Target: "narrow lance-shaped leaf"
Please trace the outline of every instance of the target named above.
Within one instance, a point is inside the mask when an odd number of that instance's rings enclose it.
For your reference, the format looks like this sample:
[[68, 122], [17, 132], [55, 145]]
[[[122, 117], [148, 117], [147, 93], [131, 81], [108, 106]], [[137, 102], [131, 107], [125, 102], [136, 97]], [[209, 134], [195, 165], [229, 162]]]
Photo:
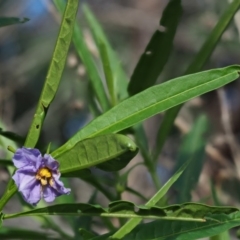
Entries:
[[75, 144], [83, 139], [106, 133], [118, 132], [146, 119], [158, 113], [180, 104], [192, 98], [220, 87], [238, 78], [239, 74], [240, 66], [232, 66], [224, 68], [216, 69], [202, 72], [177, 78], [156, 86], [154, 86], [122, 102], [104, 114], [95, 119], [85, 127], [79, 131], [67, 142], [61, 147], [54, 152], [54, 156], [57, 157], [69, 149], [71, 149]]
[[117, 90], [119, 100], [122, 100], [128, 97], [127, 88], [128, 82], [128, 78], [126, 74], [121, 65], [121, 62], [114, 50], [112, 48], [101, 26], [95, 17], [88, 5], [84, 3], [83, 6], [83, 12], [89, 25], [94, 38], [97, 45], [99, 44], [99, 38], [103, 42], [106, 47], [107, 51], [109, 55], [109, 59], [111, 63], [111, 66], [113, 70], [114, 78], [116, 81], [116, 92]]
[[162, 219], [173, 220], [185, 221], [202, 222], [206, 222], [208, 216], [216, 214], [230, 214], [235, 212], [239, 213], [238, 209], [231, 207], [217, 207], [211, 206], [195, 203], [187, 203], [179, 205], [172, 205], [165, 207], [156, 207], [140, 206], [128, 201], [116, 201], [109, 204], [108, 208], [104, 208], [99, 205], [88, 204], [86, 203], [59, 204], [42, 208], [34, 209], [29, 211], [12, 214], [4, 214], [2, 219], [7, 219], [19, 217], [30, 216], [58, 215], [68, 215], [91, 216], [109, 217], [130, 218]]
[[[100, 77], [97, 69], [90, 52], [85, 42], [85, 40], [81, 29], [79, 25], [76, 23], [74, 28], [73, 39], [72, 39], [77, 52], [81, 59], [84, 65], [89, 76], [90, 81], [95, 94], [104, 112], [105, 111], [109, 109], [109, 105], [108, 101], [103, 85], [102, 81]], [[65, 5], [65, 1], [63, 0], [54, 0], [54, 2], [60, 12], [64, 12], [63, 11]]]
[[47, 111], [50, 105], [53, 100], [58, 89], [62, 74], [65, 64], [69, 47], [70, 45], [73, 32], [76, 14], [78, 9], [78, 5], [79, 1], [77, 0], [69, 0], [67, 3], [60, 29], [53, 55], [42, 92], [38, 104], [36, 111], [34, 115], [33, 121], [29, 130], [25, 144], [26, 147], [34, 147], [38, 140]]
[[[229, 6], [221, 17], [209, 36], [198, 53], [196, 55], [194, 59], [184, 74], [189, 74], [194, 73], [201, 70], [204, 65], [208, 60], [220, 39], [222, 35], [231, 22], [236, 12], [240, 6], [240, 0], [234, 0]], [[183, 105], [178, 106], [173, 108], [167, 111], [164, 117], [160, 128], [158, 133], [157, 140], [157, 145], [155, 153], [155, 159], [157, 162], [157, 158], [161, 151], [165, 141], [167, 138], [171, 130], [175, 120], [182, 106]]]
[[[60, 164], [60, 169], [59, 169], [62, 174], [67, 173], [76, 172], [76, 171], [95, 166], [102, 169], [106, 171], [117, 171], [121, 169], [126, 166], [129, 162], [137, 153], [138, 149], [134, 142], [129, 138], [123, 135], [117, 134], [106, 134], [108, 135], [103, 135], [92, 138], [86, 139], [79, 142], [70, 149], [68, 149], [60, 155], [57, 156], [57, 159]], [[53, 153], [52, 156], [56, 158], [56, 154]]]
[[[213, 236], [208, 240], [231, 240], [230, 237], [230, 235], [228, 231], [224, 231], [226, 232], [219, 233], [218, 235]], [[215, 205], [220, 206], [220, 202], [218, 198], [215, 186], [213, 182], [211, 180], [210, 184], [211, 186], [212, 198]]]
[[182, 13], [181, 0], [171, 0], [168, 4], [164, 11], [160, 22], [160, 26], [162, 26], [166, 29], [162, 32], [158, 30], [154, 33], [152, 37], [135, 68], [128, 87], [128, 91], [131, 96], [138, 93], [155, 84], [170, 55], [172, 49], [174, 36]]
[[186, 74], [194, 73], [201, 70], [206, 62], [207, 62], [212, 53], [220, 39], [222, 35], [227, 28], [231, 22], [235, 14], [238, 10], [240, 6], [240, 1], [238, 0], [233, 0], [226, 9], [225, 11], [210, 34], [195, 57], [186, 71]]
[[100, 39], [99, 40], [99, 46], [100, 54], [102, 62], [105, 75], [107, 85], [109, 94], [110, 96], [111, 102], [113, 106], [116, 105], [115, 80], [113, 74], [113, 70], [111, 66], [111, 63], [109, 58], [109, 54], [106, 47], [105, 43]]
[[[154, 206], [165, 196], [167, 192], [170, 188], [177, 180], [182, 174], [188, 165], [191, 161], [191, 158], [189, 161], [184, 164], [179, 169], [162, 187], [146, 204], [145, 206], [149, 207]], [[128, 233], [134, 229], [141, 221], [141, 219], [131, 219], [121, 227], [112, 237], [114, 239], [121, 239]]]
[[129, 234], [125, 236], [122, 240], [146, 240], [144, 239], [153, 240], [157, 239], [162, 240], [186, 240], [201, 239], [207, 237], [213, 236], [223, 232], [227, 230], [240, 225], [240, 213], [238, 210], [237, 212], [228, 214], [224, 213], [213, 214], [209, 214], [205, 217], [206, 221], [204, 222], [193, 222], [173, 221], [169, 221], [159, 220], [146, 224], [142, 224], [138, 226]]
[[180, 148], [179, 154], [177, 158], [177, 163], [175, 167], [175, 171], [185, 162], [191, 159], [195, 159], [189, 165], [185, 172], [176, 182], [173, 186], [174, 189], [177, 190], [177, 203], [181, 203], [191, 201], [191, 193], [194, 188], [198, 182], [199, 177], [204, 163], [205, 151], [205, 146], [207, 142], [204, 135], [206, 134], [207, 128], [207, 117], [203, 115], [198, 118], [196, 122], [193, 126], [191, 130], [184, 139]]
[[0, 27], [9, 26], [9, 25], [18, 24], [24, 23], [30, 20], [27, 18], [19, 19], [21, 18], [11, 17], [0, 17]]

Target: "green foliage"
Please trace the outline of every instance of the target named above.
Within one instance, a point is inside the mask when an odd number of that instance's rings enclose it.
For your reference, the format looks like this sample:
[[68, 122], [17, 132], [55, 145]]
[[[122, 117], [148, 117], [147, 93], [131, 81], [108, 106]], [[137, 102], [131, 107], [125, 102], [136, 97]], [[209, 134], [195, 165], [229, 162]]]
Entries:
[[150, 87], [155, 84], [170, 55], [172, 48], [175, 34], [180, 18], [182, 14], [181, 0], [171, 0], [168, 4], [163, 13], [162, 18], [160, 22], [160, 26], [162, 26], [166, 29], [162, 32], [158, 30], [154, 33], [151, 39], [146, 48], [141, 56], [139, 61], [134, 71], [129, 84], [128, 89], [129, 94], [132, 95], [136, 94]]
[[[91, 167], [96, 166], [107, 171], [116, 171], [121, 169], [126, 166], [129, 162], [137, 153], [138, 149], [134, 142], [129, 138], [123, 135], [117, 134], [110, 134], [106, 135], [102, 135], [97, 137], [86, 139], [77, 143], [69, 149], [65, 149], [62, 154], [56, 156], [56, 153], [51, 155], [59, 161], [60, 165], [60, 169], [61, 173], [75, 172], [82, 169]], [[108, 160], [110, 162], [103, 163]]]
[[0, 17], [0, 27], [3, 27], [15, 24], [24, 23], [28, 21], [30, 20], [27, 18], [19, 19], [21, 18], [11, 17]]
[[86, 138], [92, 137], [97, 135], [114, 132], [118, 132], [125, 129], [150, 117], [195, 97], [220, 87], [238, 78], [239, 76], [238, 72], [240, 68], [238, 65], [229, 67], [210, 70], [177, 78], [156, 86], [154, 86], [122, 102], [102, 115], [96, 118], [85, 127], [78, 132], [61, 147], [52, 153], [57, 159], [67, 149], [72, 147], [78, 142]]
[[[82, 31], [79, 25], [76, 23], [74, 28], [73, 39], [72, 39], [77, 52], [83, 63], [89, 76], [89, 79], [91, 83], [92, 88], [101, 106], [103, 111], [107, 111], [109, 107], [109, 105], [107, 97], [100, 77], [96, 66], [94, 62], [90, 52], [86, 45]], [[60, 12], [64, 12], [63, 11], [65, 5], [65, 1], [63, 0], [54, 0], [54, 2]]]
[[231, 22], [235, 14], [238, 10], [240, 6], [240, 1], [238, 0], [233, 0], [226, 9], [222, 16], [220, 18], [213, 30], [212, 29], [211, 33], [206, 40], [192, 62], [188, 68], [186, 72], [186, 74], [194, 73], [201, 70], [210, 57], [215, 48], [217, 44], [220, 40], [222, 35], [227, 28]]
[[113, 106], [116, 105], [115, 87], [115, 81], [113, 75], [113, 70], [111, 65], [109, 56], [106, 45], [105, 45], [103, 41], [99, 39], [99, 46], [100, 54], [103, 65], [103, 67], [105, 75], [107, 85], [109, 93], [111, 100], [111, 102]]
[[[194, 73], [201, 70], [206, 63], [210, 57], [221, 37], [224, 32], [227, 28], [231, 22], [236, 12], [240, 8], [240, 4], [239, 0], [234, 0], [227, 8], [224, 13], [219, 20], [217, 24], [214, 28], [211, 33], [206, 40], [203, 45], [194, 58], [192, 62], [189, 66], [185, 72], [185, 74], [189, 74]], [[158, 133], [157, 141], [157, 145], [156, 149], [155, 158], [156, 159], [161, 151], [164, 144], [173, 126], [175, 120], [182, 106], [183, 105], [178, 106], [168, 110], [165, 115], [162, 123]]]
[[25, 142], [25, 147], [34, 147], [38, 140], [47, 111], [55, 96], [59, 85], [66, 60], [68, 51], [70, 45], [73, 32], [76, 14], [78, 9], [78, 5], [79, 1], [75, 0], [70, 0], [67, 4], [62, 21], [59, 33], [50, 65], [45, 82], [34, 117]]
[[108, 208], [104, 208], [99, 205], [93, 205], [85, 203], [72, 203], [61, 204], [50, 206], [44, 208], [40, 208], [24, 212], [13, 214], [5, 214], [2, 218], [6, 219], [27, 216], [59, 215], [63, 215], [96, 216], [107, 217], [130, 218], [140, 218], [153, 219], [176, 220], [183, 221], [204, 222], [213, 215], [220, 214], [230, 214], [234, 212], [238, 211], [238, 209], [231, 207], [214, 207], [201, 204], [193, 203], [186, 203], [178, 205], [170, 205], [166, 207], [144, 206], [138, 206], [131, 202], [123, 201], [110, 202]]
[[[207, 130], [207, 118], [201, 115], [183, 140], [175, 166], [176, 171], [162, 187], [156, 169], [158, 157], [173, 125], [175, 119], [183, 103], [191, 99], [221, 87], [239, 78], [240, 66], [236, 65], [199, 72], [207, 61], [240, 6], [240, 0], [233, 0], [229, 5], [184, 75], [154, 86], [170, 56], [174, 38], [182, 13], [181, 0], [170, 0], [164, 11], [160, 24], [165, 30], [155, 32], [139, 60], [128, 85], [128, 78], [122, 67], [118, 58], [99, 23], [87, 5], [83, 4], [83, 13], [98, 50], [100, 57], [92, 56], [92, 52], [88, 48], [82, 27], [75, 22], [79, 0], [54, 0], [55, 5], [63, 16], [58, 37], [44, 86], [26, 140], [12, 132], [4, 131], [0, 128], [0, 135], [21, 145], [32, 148], [37, 145], [47, 112], [56, 95], [67, 57], [69, 47], [72, 40], [77, 53], [86, 69], [89, 80], [89, 106], [95, 118], [78, 132], [63, 145], [50, 154], [60, 163], [60, 172], [66, 187], [70, 185], [66, 178], [78, 177], [95, 188], [88, 203], [77, 203], [73, 194], [57, 199], [58, 204], [49, 206], [40, 202], [38, 208], [28, 207], [23, 203], [24, 211], [17, 213], [6, 214], [2, 209], [17, 190], [13, 180], [9, 181], [5, 192], [0, 200], [0, 239], [20, 238], [25, 239], [60, 239], [54, 235], [21, 229], [2, 227], [2, 220], [19, 217], [33, 217], [39, 220], [43, 227], [53, 230], [63, 239], [78, 239], [89, 240], [112, 239], [135, 240], [191, 240], [206, 237], [213, 239], [230, 239], [227, 230], [240, 225], [240, 211], [233, 207], [220, 207], [213, 185], [212, 190], [216, 206], [210, 206], [191, 202], [191, 192], [197, 184], [204, 163], [205, 145], [205, 134]], [[133, 169], [140, 165], [144, 165], [149, 172], [157, 191], [151, 199], [132, 188], [128, 186], [128, 178]], [[165, 110], [166, 113], [158, 133], [156, 146], [151, 153], [151, 146], [147, 140], [147, 135], [141, 123], [145, 120]], [[60, 226], [51, 219], [49, 215], [56, 215], [63, 216], [68, 225], [72, 228], [74, 233], [73, 237], [65, 233]], [[121, 196], [122, 192], [129, 192], [145, 201], [145, 205], [137, 205], [128, 201], [123, 201]], [[138, 152], [139, 149], [144, 161], [136, 164], [123, 173], [116, 173], [125, 167]], [[171, 187], [180, 190], [176, 201], [180, 204], [169, 205], [167, 193]], [[101, 222], [110, 232], [98, 237], [92, 225], [100, 226], [95, 217], [104, 218]], [[27, 21], [27, 19], [9, 18], [0, 17], [0, 27]], [[107, 207], [99, 206], [98, 201], [98, 192], [102, 193], [110, 202]], [[13, 165], [8, 156], [4, 156], [0, 161], [0, 165], [6, 166], [13, 169]], [[107, 92], [101, 77], [101, 68], [103, 69], [107, 88]], [[128, 137], [118, 132], [131, 134], [136, 143]], [[117, 218], [119, 225], [111, 223], [113, 218]], [[141, 222], [145, 219], [152, 219], [151, 223]], [[90, 171], [91, 166], [97, 168]]]
[[187, 202], [191, 200], [191, 192], [195, 187], [198, 181], [204, 163], [205, 149], [206, 142], [205, 135], [207, 131], [207, 124], [208, 124], [206, 116], [200, 116], [192, 128], [183, 141], [180, 150], [177, 160], [177, 163], [175, 169], [178, 169], [182, 164], [190, 159], [194, 159], [189, 165], [184, 174], [178, 180], [173, 187], [178, 191], [177, 203]]
[[[147, 207], [151, 207], [156, 205], [166, 194], [167, 192], [170, 188], [177, 180], [182, 174], [188, 165], [190, 163], [191, 159], [187, 161], [189, 162], [185, 162], [179, 169], [164, 185], [146, 204], [145, 206]], [[141, 219], [131, 219], [115, 233], [112, 237], [115, 238], [120, 239], [123, 237], [137, 226], [141, 221]]]
[[151, 240], [155, 239], [168, 240], [192, 240], [206, 237], [215, 235], [223, 232], [224, 231], [234, 227], [240, 225], [240, 211], [228, 214], [221, 213], [215, 214], [210, 214], [206, 216], [206, 222], [189, 222], [169, 221], [165, 221], [159, 220], [149, 223], [140, 225], [129, 234], [121, 239], [126, 240], [140, 240], [146, 239]]
[[110, 63], [114, 76], [115, 90], [120, 101], [121, 100], [127, 98], [128, 96], [127, 90], [128, 78], [126, 74], [122, 68], [120, 59], [119, 59], [114, 51], [111, 46], [102, 28], [92, 12], [91, 11], [87, 4], [83, 3], [83, 11], [90, 28], [93, 36], [98, 47], [100, 49], [99, 43], [100, 45], [101, 41], [105, 46], [109, 57]]
[[221, 233], [217, 235], [211, 237], [210, 240], [230, 240], [230, 238], [228, 232], [227, 231], [222, 233]]

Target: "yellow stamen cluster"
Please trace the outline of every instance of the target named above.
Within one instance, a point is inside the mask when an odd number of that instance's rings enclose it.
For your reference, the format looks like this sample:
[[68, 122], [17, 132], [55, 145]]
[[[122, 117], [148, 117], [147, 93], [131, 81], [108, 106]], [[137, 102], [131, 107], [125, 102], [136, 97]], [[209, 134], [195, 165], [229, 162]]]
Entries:
[[41, 183], [42, 186], [45, 186], [49, 184], [51, 186], [53, 186], [54, 181], [52, 177], [52, 173], [50, 169], [46, 167], [42, 167], [44, 168], [39, 169], [36, 175], [36, 179], [38, 179]]

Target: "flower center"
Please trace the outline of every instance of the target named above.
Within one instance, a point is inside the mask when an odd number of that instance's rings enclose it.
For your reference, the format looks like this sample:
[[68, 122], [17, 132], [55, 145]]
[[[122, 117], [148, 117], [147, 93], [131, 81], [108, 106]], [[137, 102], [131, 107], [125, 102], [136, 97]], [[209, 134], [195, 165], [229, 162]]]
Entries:
[[42, 167], [44, 168], [40, 168], [37, 173], [36, 175], [36, 179], [38, 179], [41, 183], [42, 186], [45, 186], [49, 184], [51, 187], [53, 184], [53, 182], [52, 173], [50, 169], [46, 167]]

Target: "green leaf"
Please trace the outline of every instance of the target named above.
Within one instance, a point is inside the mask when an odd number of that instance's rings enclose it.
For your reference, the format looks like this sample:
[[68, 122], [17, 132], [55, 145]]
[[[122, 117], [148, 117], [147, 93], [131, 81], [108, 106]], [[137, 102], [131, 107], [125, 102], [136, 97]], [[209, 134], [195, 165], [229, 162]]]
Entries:
[[[75, 222], [75, 226], [77, 227], [78, 232], [77, 236], [79, 236], [78, 238], [75, 236], [76, 239], [82, 238], [80, 236], [81, 234], [80, 229], [85, 229], [83, 230], [91, 232], [92, 230], [92, 226], [94, 222], [93, 220], [93, 216], [78, 216]], [[97, 191], [95, 190], [92, 194], [89, 200], [88, 199], [88, 204], [94, 204], [96, 200], [97, 195]]]
[[181, 0], [171, 0], [168, 4], [163, 13], [162, 18], [160, 22], [160, 26], [164, 26], [166, 31], [162, 32], [158, 30], [153, 34], [151, 39], [143, 53], [134, 71], [129, 84], [128, 89], [129, 94], [133, 95], [142, 91], [150, 87], [155, 84], [170, 55], [172, 49], [174, 36], [182, 13]]
[[[103, 85], [102, 81], [100, 77], [96, 66], [91, 55], [91, 53], [88, 48], [85, 42], [85, 40], [80, 26], [76, 23], [74, 28], [73, 39], [72, 39], [77, 52], [81, 59], [85, 67], [91, 83], [92, 87], [97, 98], [103, 110], [103, 111], [107, 111], [109, 109], [109, 105], [108, 101]], [[61, 0], [54, 0], [54, 2], [57, 8], [62, 13], [65, 5], [65, 1]]]
[[0, 17], [0, 27], [2, 27], [7, 26], [15, 24], [24, 23], [30, 20], [27, 18], [19, 19], [21, 18], [11, 17]]
[[239, 74], [240, 66], [232, 66], [228, 67], [206, 71], [177, 78], [156, 86], [154, 86], [120, 103], [104, 114], [93, 120], [85, 127], [79, 131], [67, 142], [53, 153], [56, 158], [67, 150], [72, 148], [76, 143], [86, 138], [92, 137], [97, 135], [114, 132], [118, 132], [146, 119], [154, 115], [184, 102], [195, 97], [220, 87], [238, 78]]
[[99, 205], [94, 205], [85, 203], [59, 204], [42, 208], [34, 209], [29, 211], [12, 214], [4, 214], [3, 219], [7, 219], [26, 216], [33, 216], [56, 215], [68, 215], [91, 216], [107, 217], [130, 218], [136, 218], [159, 219], [185, 221], [202, 222], [206, 222], [209, 217], [216, 214], [230, 214], [235, 212], [239, 213], [238, 209], [231, 207], [219, 207], [211, 206], [195, 203], [188, 203], [177, 205], [172, 205], [164, 207], [144, 206], [140, 206], [128, 201], [116, 201], [109, 204], [108, 208], [104, 208]]
[[189, 165], [184, 174], [178, 179], [174, 185], [174, 189], [178, 191], [177, 203], [181, 203], [191, 201], [191, 193], [198, 181], [204, 162], [206, 141], [205, 136], [207, 129], [208, 122], [206, 116], [203, 115], [199, 117], [194, 125], [183, 141], [180, 150], [177, 160], [177, 163], [175, 167], [176, 170], [187, 161], [190, 159], [195, 159]]
[[[228, 235], [230, 235], [228, 231], [224, 231], [226, 232], [223, 232], [210, 238], [210, 240], [230, 240], [230, 236]], [[214, 185], [213, 181], [210, 182], [211, 188], [212, 196], [214, 204], [218, 206], [220, 206], [220, 202], [217, 195], [216, 189]]]
[[[231, 22], [236, 12], [240, 8], [240, 4], [239, 0], [234, 0], [229, 6], [219, 20], [200, 50], [196, 55], [194, 59], [184, 74], [191, 74], [201, 70], [204, 65], [208, 60], [216, 46], [222, 35]], [[163, 119], [161, 126], [159, 129], [157, 140], [158, 138], [155, 156], [155, 163], [157, 160], [157, 158], [161, 151], [164, 143], [168, 136], [171, 130], [175, 120], [182, 106], [182, 105], [173, 108], [167, 111]]]
[[30, 240], [34, 239], [41, 240], [43, 239], [48, 240], [60, 240], [60, 238], [54, 237], [52, 237], [50, 233], [45, 233], [28, 230], [15, 228], [5, 227], [1, 228], [0, 229], [0, 239], [5, 239], [3, 240], [10, 239], [23, 239]]
[[240, 211], [228, 214], [226, 213], [219, 213], [209, 214], [205, 217], [206, 221], [204, 222], [192, 222], [174, 221], [170, 221], [158, 220], [150, 223], [144, 224], [139, 225], [129, 234], [124, 237], [123, 240], [138, 240], [142, 239], [155, 240], [190, 240], [203, 238], [215, 235], [232, 228], [240, 225]]
[[112, 105], [112, 106], [116, 105], [115, 86], [115, 80], [113, 75], [113, 71], [109, 57], [109, 52], [108, 54], [107, 48], [104, 42], [100, 38], [99, 41], [99, 46], [100, 54], [102, 62], [105, 75], [107, 85]]
[[212, 53], [220, 39], [222, 35], [227, 28], [231, 22], [235, 14], [238, 10], [240, 6], [240, 1], [238, 0], [233, 0], [220, 18], [216, 25], [209, 36], [208, 37], [194, 58], [194, 59], [188, 68], [186, 72], [186, 74], [188, 74], [196, 72], [201, 70], [206, 62], [207, 62]]
[[113, 69], [114, 78], [116, 82], [116, 91], [118, 91], [118, 96], [120, 100], [127, 98], [128, 96], [127, 90], [128, 78], [121, 65], [121, 62], [114, 50], [112, 48], [101, 26], [90, 9], [87, 4], [83, 4], [83, 12], [87, 20], [91, 30], [94, 38], [97, 45], [99, 44], [98, 41], [100, 38], [106, 47], [107, 51], [109, 55], [109, 59], [111, 63], [111, 66]]
[[181, 107], [179, 105], [166, 111], [165, 116], [164, 114], [163, 119], [160, 127], [158, 131], [156, 141], [156, 145], [154, 151], [154, 162], [157, 163], [159, 154], [161, 153], [163, 147], [166, 140], [170, 133], [172, 128], [173, 128], [174, 121]]
[[228, 232], [226, 231], [224, 232], [219, 234], [211, 237], [209, 240], [231, 240]]
[[[144, 206], [149, 207], [156, 205], [166, 194], [170, 188], [177, 180], [182, 174], [188, 165], [191, 161], [191, 159], [184, 163], [184, 164], [164, 185], [146, 204], [146, 205]], [[127, 223], [120, 228], [112, 237], [115, 238], [120, 239], [135, 228], [141, 221], [141, 219], [130, 219]]]
[[[60, 172], [64, 174], [67, 173], [75, 172], [82, 169], [91, 167], [95, 166], [106, 171], [117, 171], [125, 167], [129, 162], [137, 153], [138, 149], [134, 142], [129, 138], [123, 135], [117, 134], [106, 134], [108, 135], [103, 135], [92, 138], [86, 139], [79, 142], [71, 148], [66, 150], [60, 155], [58, 155], [57, 159], [60, 164]], [[52, 153], [52, 156], [56, 158], [56, 154]]]
[[39, 101], [34, 117], [25, 142], [25, 147], [34, 147], [38, 140], [47, 111], [50, 105], [53, 100], [58, 89], [62, 74], [65, 64], [68, 52], [72, 37], [74, 27], [75, 19], [77, 13], [79, 0], [69, 0], [66, 7], [62, 21], [59, 33], [53, 55], [42, 92]]

